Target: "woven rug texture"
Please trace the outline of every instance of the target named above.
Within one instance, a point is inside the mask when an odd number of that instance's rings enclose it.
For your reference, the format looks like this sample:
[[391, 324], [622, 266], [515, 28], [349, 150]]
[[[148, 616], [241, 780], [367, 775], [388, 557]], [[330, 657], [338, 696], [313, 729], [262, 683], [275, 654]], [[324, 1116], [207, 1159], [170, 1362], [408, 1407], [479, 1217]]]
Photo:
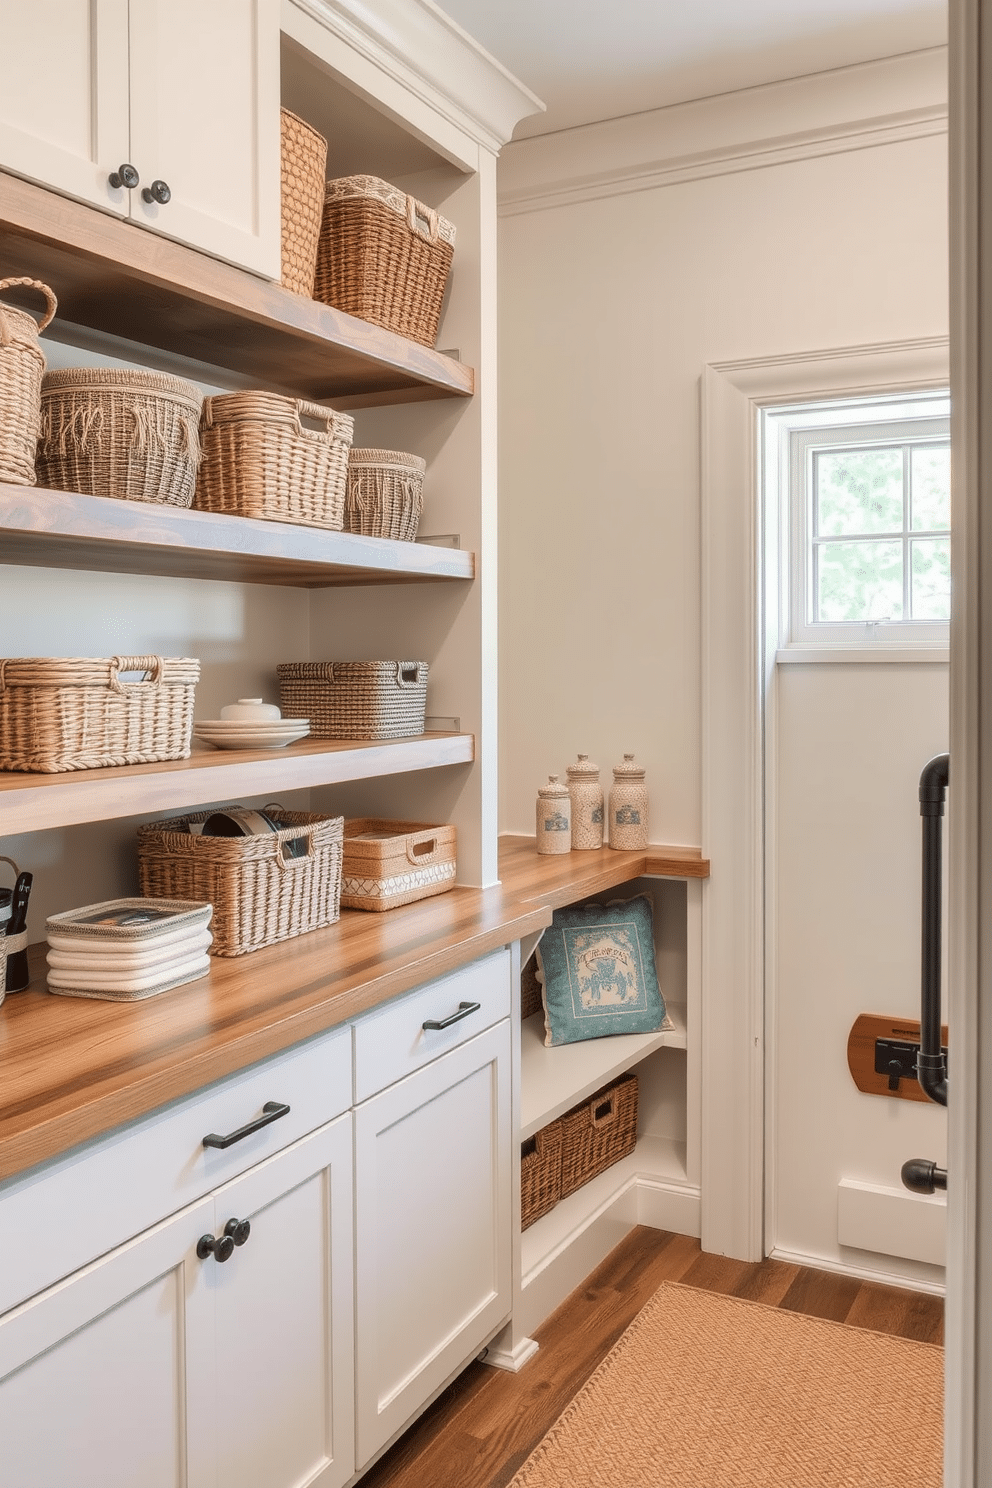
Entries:
[[943, 1442], [943, 1349], [666, 1282], [647, 1304], [512, 1480], [511, 1488], [941, 1488]]

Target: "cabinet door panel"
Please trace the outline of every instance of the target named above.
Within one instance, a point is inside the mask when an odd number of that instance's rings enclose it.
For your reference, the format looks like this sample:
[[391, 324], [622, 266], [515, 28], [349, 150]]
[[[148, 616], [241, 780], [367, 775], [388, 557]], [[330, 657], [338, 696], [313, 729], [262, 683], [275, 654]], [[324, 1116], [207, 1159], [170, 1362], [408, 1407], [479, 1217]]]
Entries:
[[504, 1021], [366, 1102], [356, 1111], [357, 1399], [359, 1466], [376, 1452], [487, 1338], [509, 1311], [509, 1024]]
[[0, 0], [0, 54], [3, 60], [3, 81], [0, 90], [0, 166], [92, 203], [127, 214], [129, 193], [109, 187], [108, 174], [128, 159], [128, 0]]
[[131, 150], [144, 186], [159, 178], [169, 185], [172, 195], [168, 204], [145, 203], [139, 190], [132, 194], [132, 219], [239, 265], [277, 279], [280, 271], [279, 130], [279, 0], [130, 0], [131, 111]]

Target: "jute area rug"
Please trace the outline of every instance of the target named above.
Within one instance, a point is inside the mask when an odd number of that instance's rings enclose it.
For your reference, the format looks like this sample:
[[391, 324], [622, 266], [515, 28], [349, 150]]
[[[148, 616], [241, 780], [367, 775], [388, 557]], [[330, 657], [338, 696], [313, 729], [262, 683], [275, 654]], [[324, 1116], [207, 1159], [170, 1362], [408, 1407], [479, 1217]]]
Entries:
[[648, 1303], [516, 1475], [509, 1488], [891, 1488], [938, 1488], [942, 1481], [943, 1349], [666, 1282]]

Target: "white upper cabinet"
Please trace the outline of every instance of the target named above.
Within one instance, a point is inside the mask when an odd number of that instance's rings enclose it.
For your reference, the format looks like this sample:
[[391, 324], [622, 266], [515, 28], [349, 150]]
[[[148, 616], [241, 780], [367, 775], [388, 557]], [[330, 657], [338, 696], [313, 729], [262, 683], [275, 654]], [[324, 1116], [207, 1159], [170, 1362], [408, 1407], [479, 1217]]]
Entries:
[[[279, 0], [63, 0], [0, 0], [5, 85], [0, 90], [0, 166], [276, 280], [280, 271], [279, 134]], [[115, 184], [125, 163], [137, 171], [138, 185]]]

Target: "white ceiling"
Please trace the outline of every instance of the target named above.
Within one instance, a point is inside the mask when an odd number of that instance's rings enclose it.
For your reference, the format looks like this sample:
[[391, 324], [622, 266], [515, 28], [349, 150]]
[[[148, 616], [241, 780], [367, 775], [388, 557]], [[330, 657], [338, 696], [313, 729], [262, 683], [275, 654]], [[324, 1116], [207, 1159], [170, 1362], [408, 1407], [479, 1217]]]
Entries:
[[522, 122], [514, 137], [544, 133], [696, 98], [944, 44], [947, 30], [947, 0], [436, 0], [438, 6], [547, 103], [547, 113]]

